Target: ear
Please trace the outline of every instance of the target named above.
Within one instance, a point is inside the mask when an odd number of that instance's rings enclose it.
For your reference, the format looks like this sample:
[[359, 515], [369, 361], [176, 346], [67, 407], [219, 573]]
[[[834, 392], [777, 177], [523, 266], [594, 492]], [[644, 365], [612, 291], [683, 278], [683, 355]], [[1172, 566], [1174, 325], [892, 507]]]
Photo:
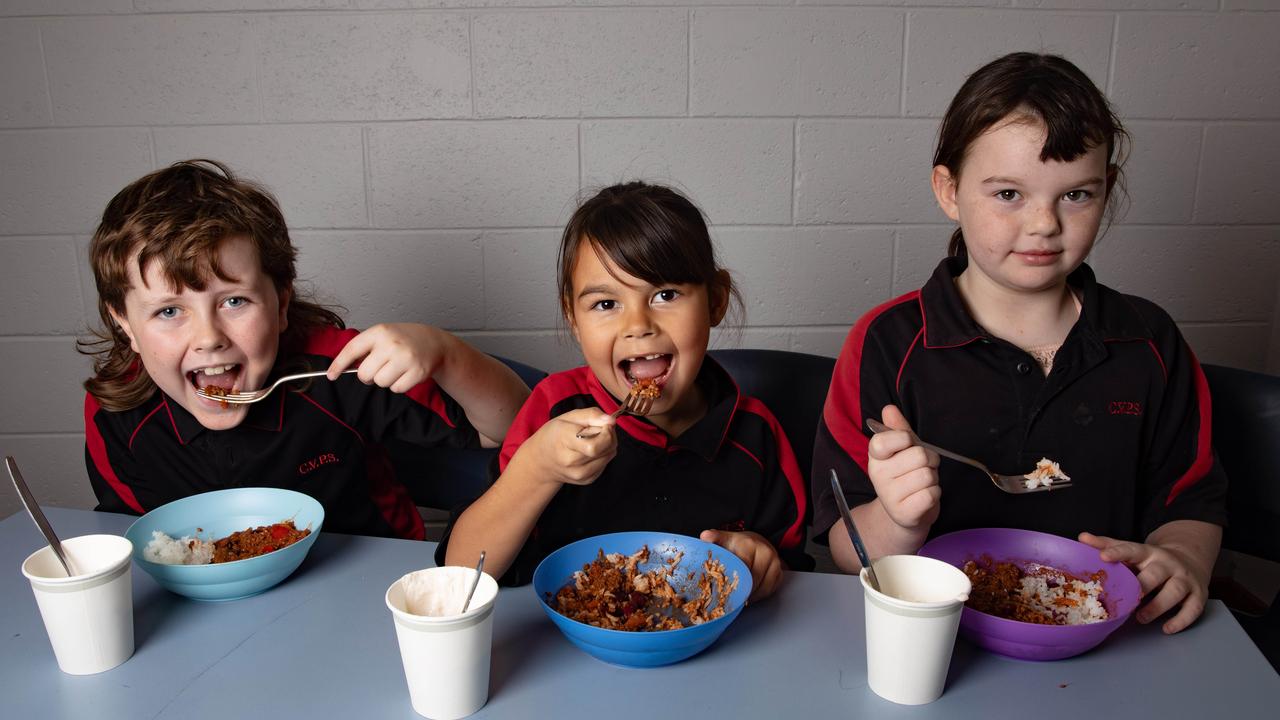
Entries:
[[288, 310], [292, 295], [292, 287], [287, 287], [280, 290], [278, 294], [279, 329], [282, 333], [288, 328]]
[[1107, 169], [1106, 178], [1105, 198], [1109, 198], [1119, 177], [1119, 167], [1114, 164], [1109, 164]]
[[114, 322], [125, 334], [129, 339], [132, 351], [140, 354], [140, 349], [133, 333], [127, 319], [119, 314], [114, 310], [109, 310], [111, 317]]
[[728, 311], [730, 296], [731, 279], [727, 270], [717, 270], [717, 281], [708, 289], [709, 295], [710, 327], [716, 327], [722, 322]]
[[958, 206], [956, 199], [958, 179], [944, 165], [938, 165], [933, 168], [931, 178], [931, 185], [936, 199], [941, 209], [951, 220], [959, 222]]

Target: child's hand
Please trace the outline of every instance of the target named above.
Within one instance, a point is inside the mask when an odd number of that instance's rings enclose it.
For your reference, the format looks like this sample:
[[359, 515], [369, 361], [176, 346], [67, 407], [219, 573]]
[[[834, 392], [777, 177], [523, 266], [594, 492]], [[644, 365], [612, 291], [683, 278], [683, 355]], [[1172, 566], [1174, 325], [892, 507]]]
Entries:
[[878, 433], [870, 439], [868, 451], [868, 472], [878, 498], [886, 513], [894, 523], [909, 530], [926, 529], [937, 519], [940, 509], [941, 490], [937, 471], [939, 456], [915, 444], [916, 439], [906, 418], [895, 405], [887, 405], [882, 412], [882, 422], [894, 431]]
[[1105, 562], [1122, 562], [1134, 568], [1144, 597], [1154, 590], [1160, 588], [1136, 613], [1137, 622], [1145, 624], [1158, 618], [1176, 606], [1181, 605], [1177, 613], [1163, 624], [1162, 629], [1166, 634], [1176, 633], [1191, 625], [1202, 613], [1207, 600], [1210, 570], [1201, 569], [1191, 556], [1175, 546], [1166, 546], [1117, 540], [1084, 532], [1079, 535], [1079, 541], [1100, 550], [1100, 558]]
[[[547, 422], [518, 449], [511, 462], [532, 462], [539, 477], [563, 484], [589, 485], [598, 477], [617, 453], [617, 440], [614, 418], [597, 408], [584, 408], [567, 412]], [[579, 439], [576, 435], [586, 427], [599, 428], [599, 435]]]
[[753, 589], [748, 601], [766, 598], [775, 592], [783, 577], [783, 566], [777, 551], [769, 541], [757, 533], [748, 531], [738, 532], [715, 530], [705, 530], [699, 536], [701, 540], [713, 543], [725, 548], [741, 559], [749, 568], [752, 578]]
[[357, 375], [364, 384], [375, 384], [397, 393], [403, 393], [432, 376], [445, 360], [450, 350], [458, 341], [453, 335], [434, 327], [412, 323], [377, 324], [360, 333], [345, 346], [334, 359], [326, 373], [330, 380], [336, 380], [341, 372], [359, 362]]

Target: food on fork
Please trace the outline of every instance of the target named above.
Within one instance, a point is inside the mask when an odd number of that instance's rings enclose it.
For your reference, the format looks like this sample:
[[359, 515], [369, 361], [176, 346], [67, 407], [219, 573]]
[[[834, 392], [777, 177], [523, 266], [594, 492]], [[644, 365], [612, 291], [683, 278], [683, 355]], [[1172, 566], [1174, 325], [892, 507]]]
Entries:
[[[202, 389], [205, 394], [215, 398], [224, 398], [228, 393], [227, 389], [217, 385], [208, 384]], [[229, 407], [229, 403], [224, 399], [220, 400], [221, 407], [225, 409]]]
[[1043, 457], [1032, 472], [1024, 475], [1026, 489], [1033, 489], [1039, 486], [1047, 487], [1052, 486], [1055, 480], [1070, 481], [1070, 477], [1063, 473], [1058, 463]]
[[655, 400], [660, 397], [662, 390], [661, 386], [652, 378], [642, 378], [637, 380], [631, 391], [633, 393], [637, 394], [642, 398], [651, 399]]
[[[571, 582], [561, 589], [550, 604], [559, 612], [572, 620], [607, 629], [630, 631], [672, 630], [701, 624], [724, 616], [728, 599], [739, 583], [736, 571], [730, 581], [722, 563], [709, 555], [696, 578], [691, 571], [682, 576], [676, 571], [684, 553], [677, 553], [662, 564], [642, 572], [638, 566], [649, 562], [650, 552], [646, 544], [630, 556], [614, 553], [607, 555], [601, 549], [596, 558], [574, 574]], [[683, 594], [676, 586], [685, 587]]]

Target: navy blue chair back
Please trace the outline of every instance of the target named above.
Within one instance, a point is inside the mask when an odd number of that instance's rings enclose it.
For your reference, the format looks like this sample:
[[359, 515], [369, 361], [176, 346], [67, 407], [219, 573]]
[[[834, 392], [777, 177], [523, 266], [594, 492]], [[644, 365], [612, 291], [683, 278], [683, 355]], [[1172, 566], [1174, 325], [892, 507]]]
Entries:
[[1213, 438], [1215, 450], [1229, 480], [1228, 499], [1229, 525], [1224, 534], [1224, 547], [1280, 563], [1280, 476], [1276, 473], [1280, 465], [1280, 377], [1205, 363], [1202, 367], [1208, 381], [1212, 398]]
[[[416, 504], [425, 507], [450, 510], [479, 496], [488, 488], [490, 464], [496, 461], [498, 448], [480, 449], [426, 448], [402, 441], [393, 441], [386, 444], [398, 480], [407, 486]], [[494, 356], [516, 372], [530, 389], [547, 376], [546, 372], [523, 363], [498, 356]]]

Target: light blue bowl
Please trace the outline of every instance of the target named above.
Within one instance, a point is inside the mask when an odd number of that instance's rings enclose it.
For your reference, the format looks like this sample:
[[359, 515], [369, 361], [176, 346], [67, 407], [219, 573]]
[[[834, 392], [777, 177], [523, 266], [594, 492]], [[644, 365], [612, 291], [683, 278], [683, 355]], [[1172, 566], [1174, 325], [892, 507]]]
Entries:
[[[749, 569], [736, 555], [716, 545], [683, 535], [655, 532], [622, 532], [591, 537], [560, 548], [542, 561], [534, 572], [533, 588], [546, 614], [572, 643], [597, 659], [613, 664], [630, 667], [655, 667], [683, 661], [709, 647], [736, 618], [751, 593], [752, 581]], [[566, 618], [551, 606], [556, 593], [569, 583], [574, 572], [596, 559], [598, 552], [632, 554], [646, 544], [650, 549], [650, 562], [639, 567], [644, 570], [659, 566], [678, 553], [684, 552], [676, 574], [682, 579], [692, 570], [694, 580], [699, 578], [708, 553], [723, 564], [730, 580], [737, 573], [739, 583], [727, 602], [725, 615], [710, 622], [676, 630], [644, 632], [631, 632], [600, 628]]]
[[[272, 488], [237, 488], [209, 492], [181, 499], [156, 508], [134, 522], [124, 535], [133, 543], [133, 560], [163, 587], [175, 593], [198, 600], [215, 601], [235, 600], [263, 592], [285, 579], [302, 563], [319, 534], [324, 518], [324, 508], [312, 497], [295, 491]], [[256, 557], [232, 562], [206, 565], [170, 565], [151, 562], [142, 556], [156, 529], [174, 538], [196, 534], [198, 527], [202, 538], [213, 540], [250, 528], [277, 523], [291, 518], [299, 529], [309, 528], [313, 531], [300, 541], [281, 549]]]

